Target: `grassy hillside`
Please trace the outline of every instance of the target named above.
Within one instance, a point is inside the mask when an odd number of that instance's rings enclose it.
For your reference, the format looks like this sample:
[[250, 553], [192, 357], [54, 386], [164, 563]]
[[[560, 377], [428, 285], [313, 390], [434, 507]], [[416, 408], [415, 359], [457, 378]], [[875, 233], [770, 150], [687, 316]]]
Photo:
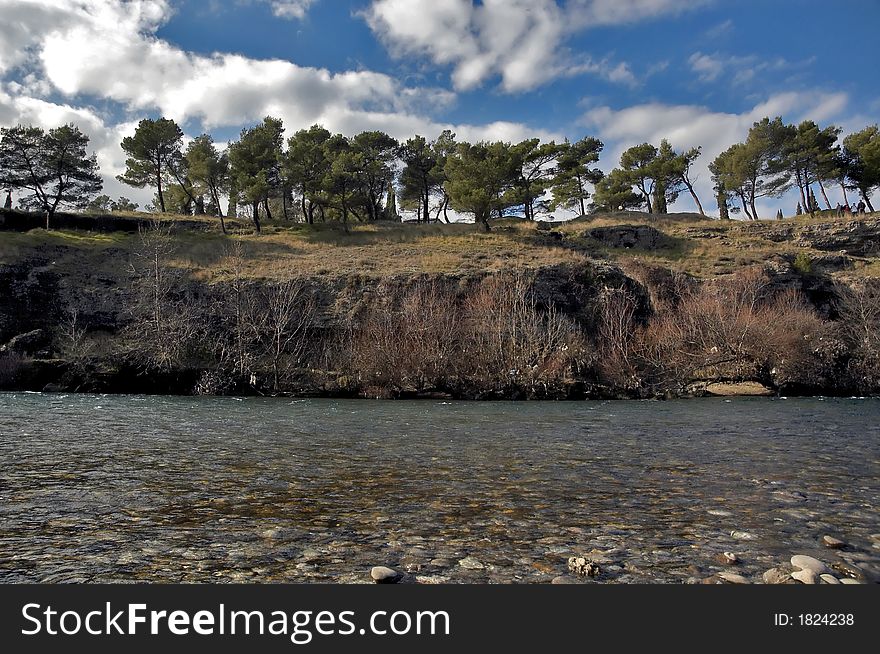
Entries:
[[[350, 226], [347, 231], [337, 224], [270, 224], [257, 236], [246, 222], [230, 221], [230, 235], [222, 235], [214, 219], [163, 215], [158, 222], [170, 231], [173, 243], [172, 262], [204, 281], [223, 278], [231, 245], [240, 242], [247, 262], [244, 273], [252, 278], [305, 277], [336, 277], [356, 274], [374, 277], [446, 273], [499, 272], [513, 267], [530, 269], [602, 259], [627, 268], [634, 263], [661, 267], [705, 279], [728, 275], [739, 269], [782, 257], [806, 267], [828, 265], [830, 253], [839, 256], [828, 273], [845, 278], [880, 275], [875, 241], [880, 244], [880, 217], [842, 220], [825, 215], [780, 221], [752, 222], [705, 220], [690, 214], [655, 219], [644, 214], [630, 213], [540, 226], [519, 220], [497, 221], [491, 234], [467, 224], [420, 225], [389, 223]], [[85, 272], [114, 276], [124, 273], [127, 260], [140, 244], [140, 235], [132, 231], [97, 232], [63, 229], [48, 231], [37, 229], [26, 232], [0, 232], [0, 263], [35, 256], [51, 257], [58, 271], [76, 276]], [[615, 231], [627, 236], [633, 227], [658, 231], [652, 239], [615, 243]], [[148, 220], [147, 215], [130, 215], [133, 220]]]

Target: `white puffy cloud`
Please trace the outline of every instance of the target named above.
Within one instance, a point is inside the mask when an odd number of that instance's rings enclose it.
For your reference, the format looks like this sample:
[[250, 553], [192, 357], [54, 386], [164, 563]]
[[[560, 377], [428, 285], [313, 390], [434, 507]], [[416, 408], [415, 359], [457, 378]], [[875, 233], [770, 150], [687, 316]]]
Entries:
[[[456, 98], [452, 92], [433, 88], [410, 89], [388, 75], [365, 70], [332, 73], [324, 69], [304, 67], [282, 60], [257, 60], [236, 54], [218, 53], [208, 56], [193, 54], [155, 37], [155, 31], [171, 10], [165, 3], [103, 3], [103, 10], [85, 18], [73, 12], [72, 20], [39, 39], [33, 46], [44, 77], [55, 89], [72, 98], [83, 95], [98, 96], [119, 102], [133, 111], [154, 110], [178, 121], [198, 119], [208, 128], [253, 122], [270, 113], [297, 127], [325, 119], [332, 130], [334, 115], [356, 112], [406, 114], [447, 107]], [[139, 4], [162, 9], [158, 11], [135, 10]]]
[[[496, 122], [480, 125], [454, 125], [431, 118], [434, 112], [455, 102], [455, 94], [447, 90], [406, 86], [391, 76], [367, 70], [334, 73], [281, 60], [259, 60], [236, 54], [218, 53], [208, 56], [191, 53], [156, 37], [156, 31], [172, 14], [172, 6], [164, 0], [130, 0], [122, 3], [103, 0], [0, 0], [0, 15], [16, 15], [14, 57], [3, 54], [0, 91], [0, 124], [34, 124], [48, 128], [72, 121], [90, 135], [110, 194], [124, 193], [145, 205], [151, 193], [122, 188], [114, 178], [124, 170], [124, 157], [118, 142], [133, 132], [140, 117], [155, 112], [184, 123], [196, 119], [208, 130], [253, 124], [268, 114], [281, 117], [289, 133], [318, 122], [330, 130], [350, 134], [369, 129], [381, 129], [400, 139], [419, 133], [431, 138], [448, 128], [469, 140], [520, 140], [528, 137], [561, 138], [561, 134], [532, 129], [520, 123]], [[94, 99], [115, 101], [128, 111], [121, 123], [82, 105]], [[59, 92], [66, 98], [59, 102], [53, 95]]]
[[[811, 119], [821, 124], [844, 118], [849, 104], [849, 96], [844, 93], [823, 94], [791, 92], [777, 94], [741, 113], [716, 112], [699, 105], [670, 105], [654, 103], [640, 105], [618, 110], [605, 106], [589, 109], [580, 121], [606, 143], [606, 151], [601, 166], [607, 171], [617, 166], [621, 154], [627, 148], [647, 141], [656, 145], [665, 137], [678, 151], [702, 145], [702, 156], [695, 165], [698, 193], [708, 211], [713, 205], [713, 193], [708, 164], [731, 145], [744, 140], [753, 123], [765, 117], [782, 116], [788, 123]], [[779, 206], [784, 206], [787, 214], [791, 212], [792, 197], [779, 200], [765, 200], [763, 207], [759, 207], [765, 217], [774, 214]], [[690, 197], [681, 196], [675, 210], [692, 211]]]
[[315, 0], [270, 0], [270, 2], [274, 15], [284, 18], [299, 19], [303, 19], [307, 13], [312, 4], [314, 4]]
[[395, 56], [417, 55], [427, 57], [437, 65], [451, 65], [453, 85], [459, 89], [474, 89], [493, 76], [500, 76], [502, 89], [510, 93], [532, 89], [559, 77], [591, 73], [613, 82], [633, 85], [636, 79], [627, 65], [589, 58], [573, 59], [564, 44], [572, 34], [594, 27], [638, 21], [694, 7], [702, 3], [682, 0], [573, 0], [560, 4], [555, 0], [484, 0], [480, 4], [467, 0], [374, 0], [369, 8], [362, 13], [368, 24]]

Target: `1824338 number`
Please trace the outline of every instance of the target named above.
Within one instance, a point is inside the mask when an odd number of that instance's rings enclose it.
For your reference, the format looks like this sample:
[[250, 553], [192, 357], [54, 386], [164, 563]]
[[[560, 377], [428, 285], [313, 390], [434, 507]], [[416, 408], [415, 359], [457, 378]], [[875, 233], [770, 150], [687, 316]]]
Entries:
[[854, 614], [831, 614], [810, 613], [806, 614], [798, 614], [797, 621], [800, 626], [850, 626], [854, 625]]

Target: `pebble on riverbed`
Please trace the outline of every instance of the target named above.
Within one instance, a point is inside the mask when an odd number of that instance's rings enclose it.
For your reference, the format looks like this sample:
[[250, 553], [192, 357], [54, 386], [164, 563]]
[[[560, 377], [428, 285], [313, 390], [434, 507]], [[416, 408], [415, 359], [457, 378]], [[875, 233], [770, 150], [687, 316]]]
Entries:
[[730, 532], [730, 536], [735, 539], [740, 540], [744, 540], [749, 541], [757, 539], [757, 536], [749, 532], [735, 530]]
[[790, 583], [792, 570], [788, 566], [772, 568], [764, 572], [762, 577], [765, 584], [774, 585]]
[[830, 549], [842, 549], [846, 546], [845, 542], [839, 539], [829, 535], [825, 535], [822, 539], [822, 542], [824, 546]]
[[736, 554], [729, 552], [725, 552], [720, 554], [716, 557], [719, 563], [731, 566], [739, 564], [740, 560]]
[[823, 563], [813, 557], [802, 555], [796, 555], [791, 557], [791, 565], [800, 570], [809, 570], [816, 576], [831, 572], [829, 568]]
[[403, 574], [393, 569], [383, 566], [372, 567], [370, 574], [371, 577], [376, 584], [398, 584], [403, 578]]
[[459, 560], [459, 565], [463, 568], [469, 570], [481, 570], [485, 569], [485, 565], [474, 557], [469, 556]]
[[570, 557], [568, 560], [568, 567], [571, 572], [578, 575], [589, 577], [597, 577], [601, 572], [599, 564], [590, 559], [583, 557]]

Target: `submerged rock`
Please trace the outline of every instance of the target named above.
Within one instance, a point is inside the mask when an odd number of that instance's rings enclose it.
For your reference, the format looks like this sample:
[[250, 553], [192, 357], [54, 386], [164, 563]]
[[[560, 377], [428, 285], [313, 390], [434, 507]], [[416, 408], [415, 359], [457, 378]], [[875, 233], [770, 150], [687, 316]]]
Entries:
[[716, 558], [718, 562], [724, 565], [737, 565], [740, 561], [737, 555], [733, 553], [729, 552], [720, 553]]
[[837, 561], [832, 564], [834, 570], [850, 578], [860, 581], [865, 581], [865, 574], [863, 570], [855, 565], [844, 561]]
[[791, 578], [791, 571], [778, 568], [772, 568], [763, 573], [762, 578], [764, 583], [770, 585], [787, 584]]
[[738, 540], [745, 540], [749, 541], [758, 539], [755, 535], [749, 532], [735, 530], [730, 533], [731, 537]]
[[841, 549], [845, 547], [845, 542], [832, 536], [826, 535], [822, 537], [822, 542], [824, 546], [830, 549]]

